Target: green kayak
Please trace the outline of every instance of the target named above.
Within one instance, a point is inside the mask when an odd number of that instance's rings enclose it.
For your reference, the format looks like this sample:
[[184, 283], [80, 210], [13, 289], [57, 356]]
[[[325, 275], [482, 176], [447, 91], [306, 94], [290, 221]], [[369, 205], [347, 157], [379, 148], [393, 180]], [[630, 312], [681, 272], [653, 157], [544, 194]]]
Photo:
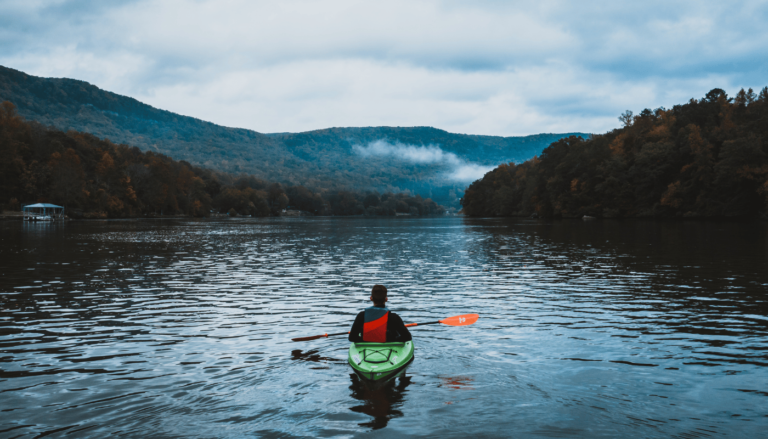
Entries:
[[414, 348], [412, 340], [407, 342], [396, 342], [378, 343], [364, 342], [352, 343], [349, 349], [348, 361], [355, 371], [363, 378], [370, 381], [384, 381], [395, 375], [406, 367], [414, 359]]

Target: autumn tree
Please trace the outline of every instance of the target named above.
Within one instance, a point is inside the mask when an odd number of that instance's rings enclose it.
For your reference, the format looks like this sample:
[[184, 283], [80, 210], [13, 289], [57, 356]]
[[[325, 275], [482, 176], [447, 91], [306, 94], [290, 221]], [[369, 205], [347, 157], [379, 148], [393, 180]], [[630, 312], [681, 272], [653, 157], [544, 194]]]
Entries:
[[464, 213], [473, 216], [506, 216], [538, 214], [545, 216], [576, 217], [584, 215], [608, 217], [678, 216], [699, 217], [768, 217], [768, 94], [768, 88], [763, 88], [758, 96], [751, 90], [741, 90], [732, 99], [721, 89], [713, 89], [702, 98], [669, 109], [643, 110], [637, 116], [628, 111], [618, 117], [624, 127], [586, 140], [568, 138], [552, 143], [539, 157], [518, 165], [501, 165], [470, 185], [461, 201]]
[[[288, 206], [317, 215], [329, 214], [330, 198], [336, 200], [335, 214], [354, 215], [362, 213], [362, 193], [350, 192], [341, 194], [323, 187], [286, 186], [250, 175], [232, 175], [194, 166], [151, 151], [145, 152], [134, 146], [118, 145], [90, 134], [76, 131], [63, 132], [21, 119], [10, 102], [4, 102], [0, 107], [0, 180], [0, 204], [17, 209], [20, 201], [48, 201], [66, 205], [69, 215], [88, 217], [121, 217], [167, 215], [207, 216], [213, 210], [223, 213], [234, 211], [242, 215], [263, 216], [278, 215]], [[420, 198], [398, 194], [391, 203], [404, 202], [411, 211], [426, 212], [439, 211], [441, 207]], [[379, 214], [378, 210], [369, 213]]]
[[89, 194], [85, 189], [85, 174], [81, 165], [80, 159], [74, 149], [69, 148], [62, 154], [56, 151], [52, 154], [48, 164], [50, 169], [51, 183], [51, 198], [55, 201], [65, 206], [80, 207]]

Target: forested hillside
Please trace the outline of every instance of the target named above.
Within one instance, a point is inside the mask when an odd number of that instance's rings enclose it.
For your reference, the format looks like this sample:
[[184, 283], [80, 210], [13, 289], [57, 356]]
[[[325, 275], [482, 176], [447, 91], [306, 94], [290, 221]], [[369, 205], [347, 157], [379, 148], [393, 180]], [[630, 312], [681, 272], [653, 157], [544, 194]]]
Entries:
[[404, 194], [347, 191], [330, 188], [315, 188], [311, 190], [303, 186], [287, 186], [250, 176], [238, 176], [197, 167], [183, 161], [176, 161], [164, 155], [125, 145], [118, 145], [90, 134], [73, 131], [64, 132], [25, 120], [18, 116], [12, 103], [5, 101], [0, 107], [0, 209], [19, 210], [22, 203], [49, 202], [65, 206], [70, 217], [113, 218], [165, 215], [209, 216], [211, 212], [259, 216], [281, 215], [284, 209], [297, 210], [309, 215], [395, 215], [399, 213], [414, 215], [442, 214], [445, 209], [430, 199]]
[[[522, 162], [540, 153], [547, 145], [561, 138], [582, 133], [545, 134], [523, 137], [501, 137], [454, 134], [430, 127], [401, 128], [397, 127], [333, 128], [302, 133], [263, 134], [250, 130], [224, 127], [200, 120], [157, 109], [131, 98], [104, 91], [88, 83], [71, 79], [40, 78], [0, 66], [0, 101], [12, 101], [21, 116], [64, 131], [75, 130], [117, 143], [123, 143], [211, 169], [235, 174], [246, 173], [262, 179], [293, 185], [322, 188], [345, 189], [351, 188], [394, 192], [406, 191], [431, 197], [445, 204], [457, 203], [468, 180], [457, 177], [456, 168], [465, 165], [491, 167], [511, 161]], [[427, 153], [434, 152], [435, 148], [444, 155], [432, 160], [417, 160], [397, 154], [397, 148], [388, 154], [360, 154], [361, 148], [378, 140], [389, 144], [431, 148]]]
[[628, 111], [620, 117], [625, 127], [585, 140], [574, 137], [563, 139], [546, 148], [540, 156], [520, 164], [501, 165], [470, 185], [462, 200], [463, 212], [472, 216], [526, 216], [534, 214], [549, 217], [679, 217], [768, 218], [768, 86], [757, 94], [752, 90], [740, 90], [733, 99], [720, 89], [712, 89], [704, 98], [668, 109], [645, 110], [634, 116]]

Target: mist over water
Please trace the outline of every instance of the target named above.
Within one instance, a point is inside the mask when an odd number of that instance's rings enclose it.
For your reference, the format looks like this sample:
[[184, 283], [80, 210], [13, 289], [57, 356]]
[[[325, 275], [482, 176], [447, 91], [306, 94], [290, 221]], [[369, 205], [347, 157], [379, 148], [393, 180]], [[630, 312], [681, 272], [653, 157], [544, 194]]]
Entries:
[[444, 169], [439, 176], [444, 180], [450, 182], [471, 182], [480, 178], [495, 167], [480, 164], [468, 161], [451, 152], [446, 152], [438, 145], [431, 144], [416, 146], [399, 142], [391, 143], [386, 140], [382, 139], [367, 144], [365, 146], [357, 144], [353, 145], [353, 151], [364, 158], [371, 157], [388, 157], [408, 163], [422, 165], [438, 165]]
[[[0, 437], [105, 437], [355, 437], [363, 435], [469, 437], [760, 437], [768, 428], [768, 228], [763, 224], [697, 222], [480, 220], [453, 218], [302, 218], [72, 222], [60, 224], [0, 223]], [[407, 322], [422, 322], [470, 312], [480, 313], [480, 321], [469, 327], [426, 326], [412, 329], [417, 356], [405, 375], [381, 389], [369, 389], [355, 377], [346, 361], [348, 343], [344, 337], [293, 344], [291, 337], [346, 331], [376, 282], [388, 285], [391, 308]]]

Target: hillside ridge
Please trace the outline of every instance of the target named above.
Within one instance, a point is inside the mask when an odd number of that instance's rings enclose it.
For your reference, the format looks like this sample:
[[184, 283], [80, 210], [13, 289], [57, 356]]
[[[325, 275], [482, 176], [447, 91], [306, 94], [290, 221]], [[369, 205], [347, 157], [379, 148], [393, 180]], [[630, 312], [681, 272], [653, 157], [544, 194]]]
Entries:
[[756, 93], [753, 89], [740, 89], [733, 98], [720, 88], [713, 89], [700, 99], [693, 99], [669, 109], [644, 110], [637, 115], [628, 110], [620, 118], [625, 127], [586, 139], [574, 137], [560, 140], [547, 147], [538, 158], [517, 164], [502, 164], [470, 185], [461, 201], [464, 213], [470, 216], [519, 216], [609, 218], [648, 217], [768, 219], [768, 86]]
[[[551, 143], [572, 135], [587, 137], [584, 133], [545, 134], [517, 137], [507, 137], [452, 133], [435, 127], [334, 127], [297, 133], [280, 133], [264, 134], [250, 129], [226, 127], [199, 119], [156, 108], [132, 98], [107, 91], [81, 80], [65, 78], [41, 78], [0, 65], [0, 101], [12, 101], [19, 116], [65, 131], [72, 130], [89, 133], [101, 138], [164, 154], [175, 159], [223, 172], [254, 175], [259, 178], [288, 184], [339, 189], [356, 188], [395, 192], [406, 191], [433, 198], [443, 204], [456, 206], [468, 181], [451, 179], [455, 166], [464, 163], [483, 169], [510, 162], [522, 162], [538, 154]], [[410, 161], [398, 154], [398, 150], [383, 150], [361, 157], [359, 148], [378, 141], [417, 147], [433, 146], [445, 153], [439, 161]]]

